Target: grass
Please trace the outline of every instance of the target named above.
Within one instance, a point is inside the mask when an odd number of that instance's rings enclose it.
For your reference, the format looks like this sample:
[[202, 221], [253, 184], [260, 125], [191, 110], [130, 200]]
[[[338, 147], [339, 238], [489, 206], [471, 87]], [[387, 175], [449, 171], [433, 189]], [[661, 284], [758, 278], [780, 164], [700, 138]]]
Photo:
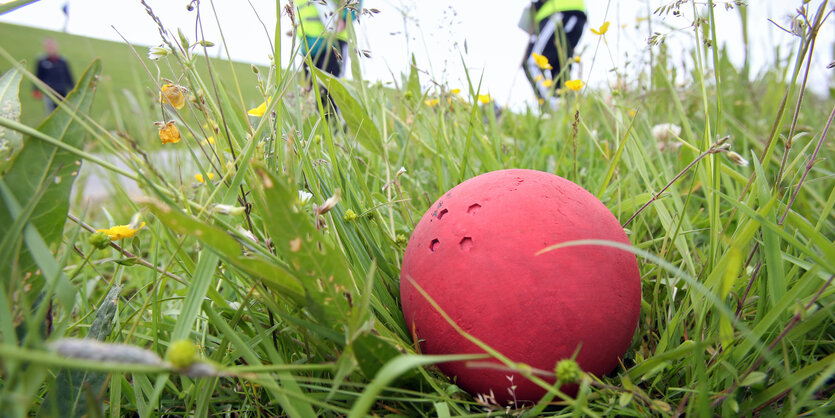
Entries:
[[[62, 55], [66, 57], [75, 78], [94, 60], [100, 60], [102, 68], [96, 100], [91, 111], [97, 121], [106, 128], [135, 136], [145, 149], [157, 146], [156, 134], [145, 126], [134, 122], [151, 120], [159, 114], [157, 99], [158, 93], [147, 84], [148, 74], [142, 64], [149, 66], [156, 73], [147, 56], [148, 47], [134, 46], [136, 53], [126, 44], [0, 22], [0, 38], [16, 40], [2, 45], [9, 55], [17, 60], [25, 60], [27, 69], [33, 72], [37, 58], [43, 54], [42, 41], [50, 37], [57, 41]], [[233, 72], [240, 75], [240, 88], [246, 97], [258, 97], [258, 89], [249, 64], [237, 62], [230, 63], [212, 57], [212, 67], [219, 79], [231, 81]], [[35, 85], [27, 80], [21, 85], [20, 101], [23, 112], [21, 121], [28, 126], [36, 126], [46, 116], [42, 101], [31, 95]], [[175, 80], [179, 76], [163, 65], [160, 69], [162, 77]], [[0, 61], [0, 73], [5, 73], [13, 66], [8, 60], [4, 59]], [[197, 72], [206, 77], [206, 66], [196, 66]], [[210, 54], [216, 53], [216, 48], [210, 48]]]
[[[423, 89], [416, 68], [393, 90], [355, 76], [350, 82], [315, 73], [341, 107], [341, 118], [328, 118], [317, 89], [306, 89], [298, 66], [221, 73], [228, 63], [195, 59], [182, 48], [159, 63], [191, 92], [205, 92], [181, 109], [166, 107], [166, 119], [177, 120], [184, 140], [164, 147], [177, 150], [214, 180], [199, 184], [188, 174], [161, 176], [145, 150], [156, 147], [130, 137], [154, 138], [159, 109], [154, 93], [162, 83], [143, 56], [128, 59], [111, 75], [113, 84], [92, 95], [95, 65], [65, 106], [33, 132], [33, 110], [24, 104], [23, 124], [2, 117], [2, 127], [26, 134], [26, 144], [0, 181], [0, 268], [0, 409], [11, 415], [221, 415], [357, 416], [618, 415], [832, 415], [835, 350], [835, 245], [832, 125], [833, 100], [814, 97], [803, 82], [814, 40], [829, 6], [826, 1], [806, 6], [807, 27], [799, 29], [794, 58], [750, 79], [703, 39], [714, 37], [713, 11], [686, 1], [681, 10], [704, 18], [692, 34], [694, 63], [684, 85], [678, 85], [664, 45], [654, 45], [655, 65], [617, 88], [564, 93], [559, 110], [494, 113], [492, 106], [477, 104], [478, 82], [458, 95], [442, 86]], [[577, 397], [564, 397], [555, 385], [537, 405], [505, 408], [463, 392], [433, 366], [437, 362], [481, 358], [418, 354], [399, 307], [399, 272], [407, 238], [428, 206], [448, 189], [475, 175], [512, 166], [559, 174], [596, 194], [626, 227], [640, 266], [643, 293], [640, 324], [619, 369], [608, 376], [583, 375]], [[147, 198], [140, 200], [119, 193], [105, 205], [66, 211], [76, 160], [97, 164], [90, 145], [121, 158], [128, 168], [120, 174], [138, 180]], [[148, 107], [114, 133], [99, 117], [96, 106], [112, 107], [115, 125], [130, 106], [107, 92], [131, 85]], [[92, 230], [132, 221], [147, 223], [135, 235], [96, 247]], [[60, 348], [69, 336], [119, 345], [88, 345], [75, 353]], [[190, 351], [168, 352], [173, 342], [192, 341], [201, 360], [189, 367]], [[524, 366], [492, 350], [484, 350], [522, 376], [532, 376]], [[65, 53], [89, 50], [85, 42], [59, 38]], [[263, 117], [247, 116], [247, 108], [271, 97]], [[675, 136], [653, 128], [666, 122], [682, 127]], [[234, 85], [261, 85], [263, 92], [247, 91]], [[308, 204], [300, 199], [300, 191], [314, 195]], [[85, 58], [74, 59], [77, 75]]]

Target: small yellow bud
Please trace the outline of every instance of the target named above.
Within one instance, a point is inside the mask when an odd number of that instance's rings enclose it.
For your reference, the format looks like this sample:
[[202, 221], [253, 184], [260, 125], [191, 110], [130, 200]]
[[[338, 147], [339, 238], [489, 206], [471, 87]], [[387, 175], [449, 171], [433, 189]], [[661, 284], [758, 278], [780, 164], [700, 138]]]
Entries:
[[178, 368], [185, 368], [189, 366], [197, 360], [197, 350], [194, 344], [188, 340], [179, 340], [170, 344], [166, 354], [166, 359], [173, 365]]
[[359, 215], [351, 209], [347, 209], [343, 217], [343, 219], [347, 222], [352, 222], [359, 218]]
[[563, 383], [573, 383], [579, 380], [582, 375], [582, 371], [576, 361], [572, 359], [563, 359], [558, 362], [555, 368], [555, 372], [558, 380]]
[[88, 242], [92, 245], [97, 249], [103, 249], [109, 246], [111, 240], [109, 235], [106, 232], [101, 231], [93, 233], [88, 239]]

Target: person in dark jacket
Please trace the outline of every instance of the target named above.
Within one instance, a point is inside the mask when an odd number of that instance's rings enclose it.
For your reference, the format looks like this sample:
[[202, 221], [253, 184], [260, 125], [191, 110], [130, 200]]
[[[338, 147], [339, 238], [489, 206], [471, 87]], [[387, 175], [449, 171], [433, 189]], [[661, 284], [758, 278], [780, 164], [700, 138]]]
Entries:
[[[69, 65], [65, 59], [58, 52], [58, 45], [55, 39], [47, 38], [43, 44], [46, 55], [37, 60], [36, 76], [49, 87], [62, 99], [74, 87], [74, 82]], [[47, 112], [50, 113], [57, 107], [56, 103], [36, 89], [33, 94], [37, 98], [43, 98]]]
[[569, 76], [571, 60], [586, 23], [585, 5], [583, 0], [538, 0], [532, 2], [529, 15], [531, 30], [531, 37], [526, 53], [523, 67], [537, 97], [544, 101], [552, 99], [554, 89], [561, 88]]

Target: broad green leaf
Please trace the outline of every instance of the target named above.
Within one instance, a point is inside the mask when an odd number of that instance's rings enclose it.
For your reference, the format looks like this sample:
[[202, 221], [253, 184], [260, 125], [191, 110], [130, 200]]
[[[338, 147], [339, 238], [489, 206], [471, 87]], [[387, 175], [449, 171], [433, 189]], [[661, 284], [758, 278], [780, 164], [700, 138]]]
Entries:
[[[761, 251], [765, 260], [767, 297], [764, 301], [768, 302], [768, 309], [773, 308], [784, 295], [787, 287], [783, 262], [781, 255], [781, 243], [779, 235], [774, 229], [763, 226], [761, 230], [763, 241]], [[756, 174], [756, 181], [755, 186], [758, 192], [758, 201], [761, 206], [766, 205], [772, 198], [772, 194], [763, 167], [755, 157], [753, 160]]]
[[[103, 399], [95, 399], [99, 396], [103, 396], [102, 388], [106, 381], [108, 374], [100, 372], [91, 372], [84, 370], [72, 370], [62, 369], [56, 378], [53, 387], [57, 392], [54, 397], [47, 394], [44, 402], [41, 406], [41, 415], [45, 415], [53, 411], [60, 411], [62, 416], [81, 417], [88, 414], [88, 409], [91, 403], [86, 399], [92, 396], [95, 400], [94, 404], [103, 405]], [[114, 318], [118, 307], [117, 302], [123, 286], [114, 286], [108, 293], [97, 310], [87, 338], [105, 342], [112, 329]]]
[[[12, 68], [0, 77], [0, 117], [15, 121], [19, 121], [20, 114], [21, 110], [19, 98], [19, 85], [23, 74], [16, 68]], [[9, 128], [0, 127], [0, 175], [6, 171], [6, 169], [22, 146], [22, 134]]]
[[266, 284], [296, 303], [303, 303], [305, 296], [303, 288], [292, 274], [276, 263], [256, 255], [248, 256], [242, 255], [241, 245], [228, 233], [217, 227], [192, 217], [161, 202], [149, 202], [145, 205], [169, 228], [176, 233], [194, 237], [232, 265], [256, 278], [263, 279]]
[[741, 386], [751, 386], [761, 382], [767, 377], [767, 373], [756, 371], [751, 373], [742, 380], [739, 384]]
[[414, 55], [412, 53], [410, 64], [410, 71], [409, 76], [406, 87], [406, 94], [410, 94], [416, 99], [422, 97], [420, 86], [420, 82], [418, 68]]
[[354, 310], [352, 304], [357, 295], [354, 290], [355, 285], [342, 253], [323, 239], [321, 232], [316, 229], [313, 219], [296, 209], [298, 193], [295, 187], [290, 187], [288, 180], [274, 176], [262, 167], [256, 167], [256, 172], [259, 179], [256, 197], [257, 204], [254, 209], [265, 221], [265, 226], [275, 249], [275, 253], [295, 269], [295, 274], [306, 290], [310, 298], [310, 302], [307, 307], [317, 318], [332, 327], [337, 327], [351, 318]]
[[367, 334], [357, 337], [352, 344], [355, 356], [360, 368], [365, 376], [370, 377], [375, 376], [384, 365], [389, 361], [400, 354], [398, 350], [383, 339], [371, 334]]
[[[81, 164], [80, 159], [72, 153], [34, 137], [27, 137], [24, 141], [24, 146], [3, 178], [18, 202], [28, 202], [42, 184], [48, 185], [38, 205], [34, 208], [30, 222], [37, 230], [49, 248], [61, 239], [67, 214], [72, 186]], [[85, 136], [84, 128], [73, 120], [73, 116], [65, 109], [57, 109], [38, 127], [39, 131], [64, 143], [75, 148], [83, 148]], [[100, 61], [94, 61], [82, 76], [74, 90], [70, 92], [64, 102], [65, 106], [80, 114], [88, 112], [92, 103], [100, 69]], [[13, 221], [8, 209], [0, 205], [0, 236], [5, 235]], [[22, 251], [20, 259], [21, 271], [29, 271], [34, 268], [34, 264], [27, 252]]]
[[[11, 225], [5, 225], [11, 228], [13, 233], [19, 234], [19, 227], [23, 227], [23, 241], [34, 263], [41, 271], [40, 277], [46, 281], [32, 281], [33, 287], [28, 292], [38, 297], [43, 283], [54, 287], [58, 302], [70, 311], [73, 307], [75, 298], [75, 289], [62, 270], [63, 265], [59, 265], [36, 228], [30, 224], [23, 226], [19, 219], [25, 219], [30, 214], [34, 204], [28, 205], [24, 210], [20, 205], [5, 182], [0, 178], [0, 194], [5, 205], [0, 207], [7, 210], [12, 220]], [[15, 255], [14, 251], [6, 251], [9, 245], [14, 246], [17, 238], [11, 239], [7, 236], [3, 238], [2, 253]], [[33, 199], [39, 199], [43, 189], [37, 190]], [[2, 279], [8, 280], [12, 277], [2, 277]]]
[[384, 147], [382, 138], [377, 127], [362, 104], [356, 100], [339, 80], [332, 76], [312, 66], [311, 69], [319, 80], [329, 92], [339, 109], [352, 136], [356, 138], [362, 146], [380, 156], [384, 156]]

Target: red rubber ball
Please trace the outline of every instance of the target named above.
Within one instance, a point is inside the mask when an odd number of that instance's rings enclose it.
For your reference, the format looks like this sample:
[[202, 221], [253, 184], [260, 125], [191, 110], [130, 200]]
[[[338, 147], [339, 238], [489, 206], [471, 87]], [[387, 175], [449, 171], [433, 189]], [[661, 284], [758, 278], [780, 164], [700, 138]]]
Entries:
[[[419, 285], [458, 326], [514, 361], [551, 373], [551, 377], [540, 375], [549, 383], [554, 383], [553, 371], [558, 361], [572, 356], [579, 347], [576, 359], [583, 370], [599, 376], [611, 372], [628, 348], [638, 323], [641, 298], [640, 274], [635, 254], [625, 250], [603, 245], [586, 245], [563, 247], [537, 255], [543, 248], [570, 241], [594, 239], [630, 244], [623, 228], [603, 203], [581, 187], [556, 175], [532, 170], [508, 169], [479, 175], [456, 186], [435, 202], [419, 221], [407, 245], [401, 272], [401, 300], [406, 323], [424, 354], [484, 353], [456, 331], [436, 310], [412, 283]], [[493, 393], [498, 401], [538, 401], [546, 391], [529, 380], [497, 367], [484, 367], [483, 362], [443, 362], [437, 367], [472, 395]], [[572, 395], [577, 386], [560, 388]], [[507, 390], [513, 385], [517, 386], [512, 394]]]

